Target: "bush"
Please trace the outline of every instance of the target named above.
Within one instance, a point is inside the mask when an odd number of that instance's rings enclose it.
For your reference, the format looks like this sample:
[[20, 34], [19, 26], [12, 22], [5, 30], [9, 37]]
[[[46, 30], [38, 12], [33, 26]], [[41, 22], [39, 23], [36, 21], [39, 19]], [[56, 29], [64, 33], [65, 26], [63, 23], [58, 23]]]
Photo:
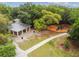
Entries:
[[0, 45], [2, 45], [6, 43], [8, 39], [7, 38], [7, 37], [2, 34], [0, 34]]
[[8, 34], [6, 35], [0, 34], [0, 56], [3, 57], [11, 57], [16, 55], [15, 46], [11, 43], [14, 42], [10, 39], [8, 39]]
[[69, 43], [67, 39], [64, 43], [64, 48], [67, 49], [69, 48]]
[[3, 57], [11, 57], [16, 55], [15, 48], [16, 47], [12, 44], [6, 44], [8, 45], [4, 45], [0, 46], [0, 56]]
[[50, 41], [49, 44], [52, 46], [54, 46], [54, 41]]

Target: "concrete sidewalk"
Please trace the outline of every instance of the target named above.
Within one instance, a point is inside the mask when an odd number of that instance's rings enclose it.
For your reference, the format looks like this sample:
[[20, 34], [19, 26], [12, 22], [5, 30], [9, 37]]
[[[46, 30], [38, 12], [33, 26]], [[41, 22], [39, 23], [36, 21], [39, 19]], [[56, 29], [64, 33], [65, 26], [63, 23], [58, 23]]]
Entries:
[[25, 51], [19, 48], [19, 47], [14, 41], [13, 43], [16, 47], [16, 57], [27, 57], [27, 55]]

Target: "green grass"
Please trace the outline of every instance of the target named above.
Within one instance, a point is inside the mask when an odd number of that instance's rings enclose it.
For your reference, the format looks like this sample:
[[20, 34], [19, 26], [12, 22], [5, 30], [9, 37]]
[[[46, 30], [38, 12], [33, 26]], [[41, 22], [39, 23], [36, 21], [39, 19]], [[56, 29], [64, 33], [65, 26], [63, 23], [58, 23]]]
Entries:
[[32, 37], [28, 38], [29, 39], [23, 42], [19, 43], [18, 44], [21, 49], [25, 50], [29, 48], [38, 43], [46, 39], [51, 35], [53, 35], [53, 36], [58, 34], [60, 33], [51, 33], [53, 34], [49, 33], [51, 34], [45, 34], [41, 36], [39, 36], [33, 35]]
[[38, 38], [34, 39], [30, 39], [25, 41], [21, 43], [18, 43], [19, 47], [24, 50], [25, 50], [31, 47], [37, 43], [42, 41], [44, 39]]
[[75, 56], [79, 56], [79, 50], [73, 50], [67, 51], [63, 49], [58, 48], [59, 44], [64, 42], [67, 38], [65, 37], [61, 37], [59, 38], [58, 38], [53, 41], [51, 41], [44, 45], [32, 52], [28, 54], [28, 56], [37, 57], [64, 57]]

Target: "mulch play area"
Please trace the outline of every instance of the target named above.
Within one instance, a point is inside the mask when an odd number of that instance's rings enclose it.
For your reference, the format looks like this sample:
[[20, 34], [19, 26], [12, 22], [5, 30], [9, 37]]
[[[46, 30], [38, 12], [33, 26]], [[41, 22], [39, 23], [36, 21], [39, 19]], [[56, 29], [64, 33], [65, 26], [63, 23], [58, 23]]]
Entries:
[[48, 28], [48, 30], [55, 32], [67, 32], [69, 29], [69, 25], [67, 24], [63, 24], [61, 25], [50, 25]]

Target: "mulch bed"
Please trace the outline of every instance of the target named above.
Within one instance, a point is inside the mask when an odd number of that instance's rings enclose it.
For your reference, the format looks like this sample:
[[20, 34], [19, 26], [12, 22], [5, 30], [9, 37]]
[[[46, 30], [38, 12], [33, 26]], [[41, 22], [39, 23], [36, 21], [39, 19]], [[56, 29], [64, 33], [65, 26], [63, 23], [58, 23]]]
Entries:
[[68, 32], [69, 28], [69, 25], [65, 24], [62, 24], [64, 28], [57, 30], [57, 27], [59, 26], [55, 25], [48, 26], [48, 30], [55, 32]]

